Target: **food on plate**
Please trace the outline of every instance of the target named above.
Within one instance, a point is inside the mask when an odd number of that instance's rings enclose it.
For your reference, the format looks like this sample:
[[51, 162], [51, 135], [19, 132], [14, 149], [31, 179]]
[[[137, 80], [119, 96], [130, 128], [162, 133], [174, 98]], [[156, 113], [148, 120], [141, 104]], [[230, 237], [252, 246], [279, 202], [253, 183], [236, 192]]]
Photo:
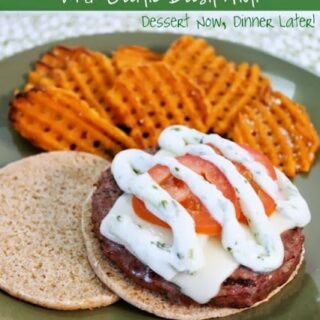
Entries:
[[31, 141], [34, 145], [48, 151], [61, 150], [73, 150], [89, 152], [110, 159], [118, 152], [125, 148], [136, 146], [134, 140], [119, 129], [108, 120], [100, 116], [96, 111], [89, 107], [87, 103], [72, 92], [63, 89], [52, 87], [38, 89], [35, 88], [23, 93], [18, 94], [12, 102], [9, 117], [13, 125], [20, 134]]
[[89, 260], [98, 277], [112, 290], [125, 300], [139, 308], [163, 317], [177, 319], [202, 319], [233, 314], [267, 301], [295, 277], [301, 265], [304, 254], [304, 237], [301, 229], [311, 220], [308, 205], [290, 180], [279, 170], [275, 168], [267, 157], [252, 148], [234, 143], [215, 134], [204, 134], [196, 130], [177, 125], [166, 128], [159, 137], [159, 150], [154, 154], [135, 149], [124, 150], [114, 158], [110, 170], [104, 171], [96, 186], [91, 205], [89, 201], [85, 204], [82, 219], [82, 228]]
[[164, 56], [163, 61], [186, 74], [202, 87], [205, 91], [207, 99], [210, 105], [209, 114], [210, 119], [208, 123], [210, 131], [226, 135], [237, 142], [245, 143], [261, 151], [269, 156], [274, 165], [278, 167], [289, 176], [293, 177], [297, 172], [308, 172], [315, 158], [315, 154], [319, 147], [319, 137], [303, 107], [282, 94], [273, 91], [269, 79], [263, 75], [258, 66], [244, 63], [237, 65], [228, 61], [224, 57], [217, 55], [214, 49], [203, 39], [199, 39], [188, 36], [183, 36], [173, 43]]
[[[157, 53], [148, 48], [134, 45], [119, 48], [113, 52], [111, 58], [102, 53], [83, 48], [69, 48], [57, 45], [51, 52], [45, 53], [29, 74], [28, 82], [24, 89], [25, 93], [32, 89], [50, 91], [51, 98], [59, 99], [62, 91], [54, 89], [64, 89], [75, 96], [73, 105], [77, 105], [78, 115], [74, 115], [74, 121], [87, 120], [88, 108], [93, 109], [100, 118], [99, 123], [108, 121], [107, 140], [112, 127], [116, 137], [115, 146], [107, 147], [97, 139], [88, 139], [92, 145], [78, 141], [67, 146], [63, 143], [55, 142], [54, 146], [41, 143], [25, 130], [39, 133], [32, 122], [15, 127], [22, 135], [45, 150], [64, 150], [70, 147], [100, 155], [108, 158], [126, 147], [138, 147], [143, 149], [155, 146], [160, 132], [167, 126], [175, 124], [186, 125], [207, 133], [214, 132], [250, 146], [265, 153], [276, 167], [280, 168], [287, 176], [294, 177], [297, 173], [309, 171], [319, 148], [319, 137], [303, 106], [273, 89], [269, 80], [255, 64], [242, 63], [237, 64], [218, 54], [212, 46], [204, 39], [187, 36], [182, 36], [173, 43], [165, 53]], [[58, 134], [58, 140], [70, 140], [70, 130], [65, 130]], [[49, 117], [47, 125], [56, 127], [55, 120]], [[21, 99], [20, 95], [12, 101], [13, 106]], [[12, 106], [10, 114], [15, 113]]]
[[208, 106], [204, 96], [203, 91], [183, 74], [179, 72], [172, 71], [167, 65], [161, 62], [156, 62], [127, 69], [116, 79], [113, 88], [107, 93], [107, 101], [112, 113], [117, 114], [117, 125], [121, 128], [125, 128], [140, 148], [147, 148], [155, 146], [160, 132], [169, 125], [176, 124], [183, 124], [194, 127], [200, 130], [205, 130], [208, 117]]
[[270, 93], [271, 89], [270, 82], [262, 73], [260, 69], [257, 65], [250, 65], [247, 63], [242, 63], [238, 65], [217, 54], [212, 46], [203, 39], [189, 36], [183, 36], [177, 39], [166, 52], [162, 60], [175, 69], [184, 72], [191, 79], [192, 79], [205, 91], [206, 97], [210, 105], [208, 125], [208, 129], [220, 134], [227, 134], [232, 127], [238, 115], [246, 105], [251, 105], [254, 100], [262, 101], [266, 99]]
[[162, 59], [162, 55], [144, 47], [133, 45], [131, 46], [121, 47], [116, 50], [112, 53], [112, 62], [116, 70], [119, 74], [128, 68], [137, 66], [138, 65], [147, 63], [152, 62], [160, 61]]
[[303, 106], [291, 101], [281, 93], [276, 92], [272, 94], [273, 98], [268, 107], [256, 101], [252, 106], [247, 106], [239, 116], [239, 120], [228, 134], [235, 142], [248, 144], [259, 150], [269, 157], [274, 165], [282, 170], [287, 176], [294, 177], [297, 172], [308, 172], [315, 159], [316, 153], [319, 147], [319, 137], [310, 119]]
[[102, 170], [107, 169], [110, 163], [99, 157], [85, 153], [59, 151], [61, 152], [44, 153], [21, 160], [10, 164], [0, 170], [0, 180], [1, 184], [0, 195], [1, 202], [0, 207], [0, 288], [15, 297], [45, 307], [62, 310], [89, 309], [108, 305], [118, 300], [117, 296], [105, 287], [94, 274], [86, 257], [85, 246], [82, 238], [80, 224], [82, 204], [90, 194], [93, 184]]
[[[64, 310], [84, 309], [110, 305], [120, 297], [141, 309], [166, 318], [197, 320], [234, 314], [267, 301], [297, 276], [304, 257], [304, 239], [302, 228], [310, 221], [310, 213], [307, 205], [297, 189], [285, 175], [293, 177], [299, 172], [309, 172], [319, 147], [319, 137], [304, 107], [273, 88], [258, 66], [245, 63], [237, 64], [220, 55], [204, 40], [182, 35], [165, 53], [157, 53], [148, 48], [133, 45], [116, 49], [111, 57], [89, 49], [58, 46], [43, 55], [29, 74], [27, 84], [11, 101], [9, 119], [18, 132], [36, 146], [48, 151], [59, 150], [85, 151], [90, 153], [64, 151], [47, 153], [25, 159], [0, 169], [1, 190], [0, 219], [0, 288], [16, 297], [45, 307]], [[113, 161], [111, 169], [108, 162], [94, 155]]]
[[36, 87], [44, 87], [53, 86], [66, 89], [72, 91], [80, 98], [86, 101], [90, 107], [97, 111], [103, 117], [110, 118], [110, 114], [107, 103], [105, 99], [105, 94], [112, 86], [116, 76], [114, 67], [112, 65], [111, 60], [105, 54], [84, 48], [69, 48], [61, 46], [56, 46], [52, 51], [45, 54], [36, 64], [34, 70], [29, 73], [28, 80], [25, 90]]

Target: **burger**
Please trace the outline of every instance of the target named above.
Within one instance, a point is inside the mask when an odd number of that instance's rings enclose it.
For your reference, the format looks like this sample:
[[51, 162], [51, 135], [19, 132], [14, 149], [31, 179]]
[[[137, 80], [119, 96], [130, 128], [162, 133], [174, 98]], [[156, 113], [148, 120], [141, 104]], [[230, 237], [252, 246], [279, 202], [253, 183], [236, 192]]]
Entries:
[[82, 224], [89, 260], [98, 277], [121, 298], [141, 309], [165, 318], [178, 319], [201, 319], [230, 315], [258, 305], [268, 300], [295, 277], [303, 260], [304, 252], [304, 239], [302, 228], [311, 221], [308, 205], [292, 182], [279, 170], [274, 167], [266, 156], [248, 146], [240, 145], [214, 134], [207, 134], [182, 126], [172, 126], [165, 129], [158, 138], [159, 149], [153, 152], [131, 149], [120, 152], [114, 159], [109, 169], [102, 173], [92, 196], [91, 204], [84, 211]]

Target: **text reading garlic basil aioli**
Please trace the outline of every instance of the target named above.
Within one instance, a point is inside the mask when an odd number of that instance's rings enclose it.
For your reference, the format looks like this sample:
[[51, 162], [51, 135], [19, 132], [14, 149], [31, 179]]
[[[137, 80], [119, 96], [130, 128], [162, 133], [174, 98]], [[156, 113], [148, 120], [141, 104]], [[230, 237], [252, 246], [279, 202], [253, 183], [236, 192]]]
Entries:
[[[222, 283], [235, 269], [239, 263], [257, 272], [268, 272], [276, 269], [282, 264], [284, 253], [280, 232], [293, 227], [306, 225], [310, 219], [308, 206], [295, 187], [281, 172], [277, 171], [277, 181], [272, 180], [266, 168], [252, 157], [250, 153], [237, 144], [213, 134], [207, 135], [182, 126], [173, 126], [164, 130], [159, 139], [161, 151], [153, 156], [138, 150], [126, 150], [117, 155], [112, 164], [112, 172], [119, 187], [128, 195], [134, 195], [141, 199], [153, 214], [170, 225], [171, 231], [144, 222], [136, 216], [126, 195], [120, 198], [101, 224], [102, 235], [124, 245], [128, 250], [162, 277], [180, 286], [182, 292], [201, 304], [205, 303], [217, 294]], [[221, 240], [199, 235], [195, 232], [194, 222], [186, 210], [152, 179], [147, 171], [157, 163], [168, 167], [172, 175], [186, 183], [194, 194], [198, 197], [213, 217], [222, 227]], [[212, 163], [222, 171], [236, 191], [242, 211], [249, 223], [248, 227], [239, 223], [236, 217], [233, 203], [223, 195], [221, 191], [202, 177], [178, 161], [173, 157], [185, 154], [192, 154]], [[256, 182], [277, 204], [277, 211], [270, 220], [265, 213], [262, 202], [250, 184], [237, 170], [231, 161], [236, 161], [250, 171]], [[215, 255], [219, 255], [220, 267], [212, 268]], [[208, 144], [218, 149], [222, 155], [215, 152]], [[193, 284], [198, 281], [198, 286]], [[125, 209], [123, 203], [127, 204]]]

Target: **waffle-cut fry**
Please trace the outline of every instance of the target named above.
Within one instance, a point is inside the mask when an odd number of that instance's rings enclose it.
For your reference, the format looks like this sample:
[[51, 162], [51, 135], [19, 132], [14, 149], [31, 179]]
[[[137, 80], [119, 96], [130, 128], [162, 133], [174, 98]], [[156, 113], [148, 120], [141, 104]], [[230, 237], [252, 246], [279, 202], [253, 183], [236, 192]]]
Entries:
[[296, 168], [297, 172], [308, 172], [315, 158], [315, 155], [319, 147], [319, 137], [307, 114], [302, 106], [294, 102], [282, 94], [280, 93], [274, 93], [274, 102], [271, 111], [279, 123], [290, 137], [292, 144], [293, 153], [297, 163]]
[[225, 135], [239, 143], [247, 144], [265, 153], [273, 163], [292, 178], [296, 173], [309, 171], [320, 143], [318, 135], [303, 107], [280, 93], [273, 92], [269, 79], [263, 76], [258, 66], [245, 63], [237, 64], [216, 53], [215, 49], [203, 39], [183, 36], [174, 42], [164, 55], [156, 53], [149, 49], [138, 46], [128, 46], [117, 49], [110, 59], [102, 53], [91, 51], [85, 48], [69, 48], [58, 46], [46, 54], [37, 62], [34, 70], [29, 75], [29, 81], [25, 88], [25, 92], [17, 95], [11, 106], [10, 118], [17, 130], [34, 144], [46, 150], [73, 149], [87, 151], [109, 158], [124, 148], [129, 147], [148, 148], [156, 145], [159, 133], [166, 127], [173, 124], [183, 124], [205, 132], [214, 132]]
[[[284, 137], [279, 126], [269, 110], [264, 105], [260, 104], [260, 107], [258, 108], [246, 107], [241, 115], [239, 115], [238, 120], [229, 134], [229, 137], [236, 142], [239, 143], [248, 145], [262, 152], [269, 157], [273, 164], [278, 167], [289, 176], [293, 177], [296, 172], [296, 162], [294, 158], [289, 139]], [[268, 113], [268, 121], [259, 113], [259, 108], [264, 109], [264, 113]]]
[[319, 148], [320, 142], [319, 136], [311, 121], [309, 116], [306, 111], [304, 107], [296, 102], [291, 100], [280, 92], [274, 92], [273, 94], [275, 98], [277, 98], [281, 100], [283, 108], [290, 116], [295, 126], [295, 128], [303, 138], [309, 150], [311, 156], [316, 153]]
[[164, 62], [172, 66], [176, 69], [183, 72], [192, 78], [208, 92], [212, 86], [212, 82], [219, 78], [225, 66], [229, 65], [228, 61], [224, 57], [216, 55], [214, 48], [209, 45], [204, 39], [191, 37], [192, 36], [182, 36], [172, 44], [163, 57], [163, 62]]
[[156, 62], [130, 68], [124, 71], [117, 79], [113, 88], [108, 93], [108, 103], [113, 113], [118, 112], [117, 118], [123, 120], [117, 124], [127, 128], [130, 132], [131, 137], [138, 143], [139, 147], [146, 148], [156, 146], [158, 136], [161, 131], [168, 126], [174, 124], [183, 124], [200, 130], [205, 131], [205, 123], [208, 113], [207, 111], [208, 107], [202, 90], [181, 73], [172, 71], [167, 65], [161, 62]]
[[109, 58], [103, 54], [98, 52], [90, 51], [84, 48], [68, 48], [59, 46], [54, 48], [53, 51], [44, 55], [41, 60], [36, 63], [35, 70], [30, 72], [25, 90], [35, 87], [45, 87], [53, 86], [69, 90], [77, 94], [77, 96], [87, 102], [89, 106], [98, 112], [102, 116], [111, 120], [112, 116], [109, 111], [105, 96], [107, 91], [112, 87], [115, 79], [115, 71]]
[[256, 103], [252, 106], [248, 106], [242, 111], [229, 135], [234, 141], [250, 145], [264, 152], [272, 161], [274, 165], [278, 167], [289, 176], [292, 177], [298, 172], [308, 172], [315, 158], [315, 154], [319, 147], [319, 137], [303, 108], [280, 93], [273, 93], [268, 106], [266, 103]]
[[142, 64], [159, 61], [162, 59], [162, 55], [151, 50], [147, 48], [139, 46], [129, 46], [125, 47], [122, 47], [113, 52], [112, 57], [112, 62], [118, 74], [119, 74], [129, 67], [133, 67]]
[[18, 132], [24, 137], [29, 140], [35, 145], [45, 150], [51, 151], [56, 150], [73, 150], [84, 151], [99, 155], [110, 160], [118, 152], [125, 148], [136, 147], [135, 141], [118, 128], [102, 117], [95, 111], [90, 108], [86, 102], [78, 98], [77, 95], [64, 89], [51, 87], [44, 89], [30, 89], [29, 91], [19, 94], [11, 103], [9, 118]]
[[283, 171], [290, 176], [294, 176], [296, 172], [296, 163], [292, 149], [292, 143], [289, 136], [286, 136], [284, 131], [279, 125], [267, 106], [257, 102], [254, 108], [246, 107], [243, 111], [230, 134], [229, 135], [233, 140], [240, 143], [247, 144], [261, 151], [269, 157], [275, 166], [279, 167]]
[[216, 54], [214, 49], [203, 39], [198, 39], [188, 36], [183, 36], [174, 43], [165, 54], [163, 61], [186, 74], [204, 89], [211, 106], [209, 113], [208, 130], [221, 134], [225, 134], [230, 131], [237, 116], [246, 105], [250, 104], [255, 100], [263, 101], [267, 99], [271, 91], [270, 83], [268, 79], [262, 76], [260, 69], [257, 65], [250, 65], [243, 63], [239, 65], [229, 62], [223, 57]]
[[67, 65], [69, 60], [77, 60], [80, 56], [85, 55], [89, 55], [93, 52], [83, 47], [70, 48], [62, 46], [57, 46], [52, 49], [52, 52], [49, 52], [45, 53], [41, 59], [41, 62], [52, 68], [58, 68], [62, 69], [66, 68]]
[[253, 106], [256, 101], [262, 102], [269, 99], [268, 98], [271, 92], [271, 88], [269, 82], [266, 78], [261, 77], [261, 73], [260, 69], [257, 65], [249, 66], [246, 62], [236, 67], [236, 71], [233, 76], [219, 92], [216, 96], [208, 94], [207, 97], [212, 102], [212, 110], [210, 116], [211, 121], [210, 128], [215, 131], [221, 134], [225, 134], [231, 129], [238, 114], [248, 105]]

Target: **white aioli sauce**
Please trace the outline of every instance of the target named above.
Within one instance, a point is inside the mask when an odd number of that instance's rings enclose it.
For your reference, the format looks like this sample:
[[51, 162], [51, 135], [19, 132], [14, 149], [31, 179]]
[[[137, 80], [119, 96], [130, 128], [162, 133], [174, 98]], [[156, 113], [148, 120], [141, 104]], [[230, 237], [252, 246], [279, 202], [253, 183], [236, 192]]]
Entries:
[[206, 135], [196, 130], [187, 128], [183, 126], [175, 126], [167, 128], [163, 131], [159, 138], [159, 143], [160, 147], [177, 155], [184, 154], [185, 147], [189, 145], [200, 144], [211, 144], [218, 148], [223, 155], [228, 159], [242, 164], [252, 175], [256, 183], [273, 199], [277, 199], [277, 186], [269, 175], [267, 169], [259, 162], [254, 159], [247, 150], [246, 150], [239, 145], [229, 140], [223, 138], [216, 134], [212, 134]]
[[[112, 172], [118, 185], [126, 194], [120, 197], [112, 209], [103, 220], [100, 228], [102, 235], [124, 246], [140, 260], [165, 279], [179, 285], [182, 292], [199, 303], [205, 303], [217, 294], [223, 281], [241, 264], [257, 272], [268, 272], [276, 269], [282, 264], [284, 255], [283, 245], [280, 236], [281, 232], [297, 226], [302, 227], [310, 221], [310, 213], [307, 205], [294, 185], [278, 170], [276, 182], [271, 179], [265, 167], [258, 162], [244, 149], [234, 143], [215, 135], [205, 135], [197, 131], [181, 126], [173, 126], [164, 130], [159, 139], [161, 150], [157, 155], [153, 156], [138, 150], [128, 150], [118, 153], [112, 164]], [[186, 183], [194, 194], [199, 198], [213, 217], [222, 227], [221, 242], [216, 238], [198, 235], [195, 231], [194, 221], [185, 209], [152, 179], [147, 171], [157, 163], [168, 167], [172, 175]], [[201, 176], [179, 162], [173, 156], [192, 154], [212, 163], [222, 171], [236, 191], [242, 211], [249, 222], [248, 227], [239, 223], [235, 215], [235, 210], [231, 201], [225, 197], [215, 185], [208, 182]], [[269, 219], [265, 214], [263, 204], [248, 181], [240, 174], [230, 160], [241, 163], [251, 172], [255, 180], [277, 203], [277, 211]], [[138, 218], [133, 211], [130, 198], [132, 194], [141, 199], [152, 213], [170, 225], [170, 230], [155, 226]], [[208, 144], [209, 143], [218, 148], [224, 157], [215, 152]]]

